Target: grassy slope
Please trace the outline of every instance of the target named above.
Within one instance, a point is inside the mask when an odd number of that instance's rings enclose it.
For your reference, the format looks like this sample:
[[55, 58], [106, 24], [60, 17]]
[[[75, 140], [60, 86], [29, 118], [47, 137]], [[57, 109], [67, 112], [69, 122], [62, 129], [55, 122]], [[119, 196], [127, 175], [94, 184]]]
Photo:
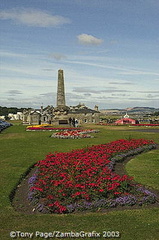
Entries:
[[[128, 240], [128, 239], [145, 240], [158, 239], [158, 235], [157, 231], [158, 227], [158, 223], [159, 209], [155, 208], [149, 209], [114, 211], [103, 214], [99, 213], [95, 213], [64, 215], [26, 215], [15, 212], [11, 206], [9, 200], [9, 194], [21, 175], [34, 163], [41, 159], [43, 159], [47, 153], [57, 151], [69, 151], [72, 149], [81, 148], [95, 144], [100, 144], [123, 138], [141, 138], [152, 139], [159, 144], [158, 134], [136, 132], [120, 131], [128, 128], [120, 127], [108, 127], [94, 126], [101, 130], [100, 133], [94, 134], [95, 138], [91, 139], [83, 139], [73, 140], [48, 138], [52, 132], [25, 132], [25, 126], [13, 126], [0, 134], [0, 160], [1, 164], [0, 173], [1, 200], [0, 198], [2, 239], [10, 239], [9, 234], [11, 230], [27, 231], [29, 232], [42, 231], [47, 232], [55, 230], [64, 231], [74, 231], [78, 232], [82, 230], [88, 232], [95, 230], [95, 231], [100, 232], [112, 230], [121, 232], [121, 239]], [[159, 150], [153, 150], [152, 152], [144, 154], [134, 158], [127, 166], [127, 171], [132, 175], [140, 182], [157, 189], [158, 174], [151, 174], [150, 171], [159, 172], [156, 170], [159, 162], [157, 162]], [[145, 175], [144, 179], [139, 175], [141, 174]], [[142, 167], [144, 163], [145, 168]], [[141, 168], [140, 172], [137, 171]]]
[[129, 175], [133, 176], [136, 181], [141, 183], [145, 185], [148, 185], [158, 190], [159, 190], [159, 151], [154, 150], [147, 153], [140, 155], [133, 159], [129, 162], [128, 163], [126, 167], [126, 171], [127, 171]]

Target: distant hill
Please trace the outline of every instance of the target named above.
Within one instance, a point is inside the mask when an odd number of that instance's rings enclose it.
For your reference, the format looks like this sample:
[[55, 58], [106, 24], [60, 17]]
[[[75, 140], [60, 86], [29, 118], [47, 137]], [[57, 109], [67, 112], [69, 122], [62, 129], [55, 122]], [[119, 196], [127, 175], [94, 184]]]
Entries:
[[127, 111], [128, 115], [131, 114], [152, 114], [156, 112], [159, 112], [159, 108], [145, 107], [132, 107], [134, 108], [118, 109], [104, 109], [100, 110], [101, 113], [106, 114], [112, 114], [116, 115], [121, 114], [125, 114]]

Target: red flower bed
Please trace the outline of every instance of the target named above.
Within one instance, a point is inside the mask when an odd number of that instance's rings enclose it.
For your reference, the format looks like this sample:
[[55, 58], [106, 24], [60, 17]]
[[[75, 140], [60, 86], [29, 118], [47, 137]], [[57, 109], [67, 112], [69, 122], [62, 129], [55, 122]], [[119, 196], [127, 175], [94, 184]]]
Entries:
[[60, 132], [54, 133], [51, 137], [57, 138], [68, 139], [86, 138], [90, 138], [94, 136], [88, 135], [88, 133], [95, 133], [100, 131], [96, 130], [88, 129], [82, 130], [82, 129], [80, 130], [72, 130]]
[[[76, 150], [67, 153], [60, 153], [48, 154], [45, 159], [40, 161], [36, 164], [38, 171], [29, 181], [30, 186], [29, 199], [34, 202], [38, 202], [37, 208], [41, 209], [41, 211], [60, 213], [71, 212], [85, 205], [94, 206], [95, 204], [99, 205], [99, 200], [105, 199], [107, 206], [109, 206], [125, 202], [129, 203], [133, 203], [136, 201], [133, 195], [135, 186], [132, 182], [132, 178], [126, 175], [122, 176], [115, 173], [110, 167], [112, 158], [121, 153], [126, 153], [135, 149], [140, 148], [140, 152], [148, 146], [154, 146], [154, 142], [152, 141], [142, 139], [134, 140], [136, 139], [128, 140], [121, 139], [110, 143], [94, 146], [88, 148]], [[115, 202], [112, 202], [118, 197], [119, 200]], [[119, 197], [124, 197], [121, 201]]]
[[27, 127], [26, 131], [27, 129], [27, 131], [30, 130], [34, 131], [45, 130], [45, 131], [50, 130], [54, 131], [55, 130], [59, 131], [70, 130], [74, 130], [77, 128], [69, 128], [71, 127], [65, 128], [61, 128], [47, 127]]
[[159, 124], [133, 124], [134, 127], [134, 125], [137, 126], [151, 126], [149, 127], [153, 126], [151, 127], [155, 126], [159, 126]]
[[27, 131], [59, 131], [56, 133], [52, 134], [51, 138], [52, 137], [56, 138], [69, 139], [67, 138], [71, 139], [84, 138], [90, 138], [94, 136], [88, 135], [88, 133], [94, 133], [99, 132], [98, 130], [88, 129], [83, 130], [78, 128], [62, 128], [46, 127], [27, 127]]
[[[153, 126], [151, 127], [158, 126], [159, 126], [159, 124], [129, 124], [127, 125], [134, 126], [151, 126], [149, 127]], [[106, 125], [111, 126], [118, 126], [116, 125], [120, 126], [124, 125], [126, 124], [120, 124], [120, 125], [113, 123], [100, 123], [96, 125], [108, 126]]]

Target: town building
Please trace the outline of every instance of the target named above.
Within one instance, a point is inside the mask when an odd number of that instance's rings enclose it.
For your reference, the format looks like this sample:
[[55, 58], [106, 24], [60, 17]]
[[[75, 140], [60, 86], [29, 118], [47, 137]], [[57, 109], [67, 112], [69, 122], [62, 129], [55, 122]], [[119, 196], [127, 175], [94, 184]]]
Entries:
[[21, 112], [17, 112], [16, 114], [10, 113], [8, 114], [8, 118], [11, 120], [22, 120], [23, 118], [23, 113]]
[[121, 124], [136, 124], [139, 122], [137, 120], [133, 119], [132, 120], [126, 112], [126, 115], [122, 118], [116, 121], [115, 120], [115, 124], [118, 124], [116, 125]]
[[85, 104], [79, 104], [76, 106], [70, 106], [70, 107], [66, 105], [65, 95], [64, 74], [63, 70], [59, 69], [58, 72], [57, 94], [57, 106], [55, 107], [51, 106], [47, 106], [45, 109], [42, 105], [40, 109], [36, 109], [24, 110], [23, 113], [23, 123], [32, 125], [37, 124], [43, 124], [47, 123], [52, 124], [69, 124], [69, 120], [72, 119], [77, 119], [79, 123], [79, 124], [88, 123], [99, 123], [100, 119], [100, 113], [98, 110], [98, 106], [97, 106], [93, 109], [88, 108]]

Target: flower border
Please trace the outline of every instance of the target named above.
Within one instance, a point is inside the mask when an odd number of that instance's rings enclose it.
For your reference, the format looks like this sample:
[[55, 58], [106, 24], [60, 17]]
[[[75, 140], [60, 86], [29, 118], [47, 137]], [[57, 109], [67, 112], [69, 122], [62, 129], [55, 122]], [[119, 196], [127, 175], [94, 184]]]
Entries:
[[[37, 172], [29, 180], [29, 191], [28, 198], [33, 204], [37, 210], [43, 213], [68, 213], [86, 210], [99, 210], [99, 208], [103, 209], [120, 206], [131, 206], [136, 204], [139, 205], [155, 203], [157, 200], [157, 196], [146, 189], [141, 185], [133, 183], [131, 178], [126, 175], [121, 176], [116, 174], [114, 171], [115, 162], [123, 161], [126, 157], [135, 155], [136, 154], [156, 148], [156, 144], [152, 141], [142, 139], [122, 140], [123, 139], [106, 144], [94, 146], [81, 150], [76, 150], [69, 153], [60, 153], [48, 155], [45, 160], [39, 161], [37, 165]], [[78, 176], [78, 170], [73, 177], [71, 171], [75, 169], [70, 170], [68, 177], [72, 176], [74, 179], [79, 179], [79, 184], [78, 180], [74, 183], [70, 181], [66, 178], [66, 172], [64, 171], [60, 172], [61, 178], [58, 179], [53, 177], [51, 171], [49, 173], [48, 169], [60, 164], [59, 160], [61, 159], [63, 163], [68, 160], [66, 158], [72, 155], [75, 161], [78, 157], [78, 155], [89, 156], [87, 153], [91, 154], [91, 150], [98, 153], [97, 160], [90, 161], [90, 163], [86, 161], [85, 164], [89, 163], [88, 168], [84, 168], [90, 171], [88, 178], [90, 175], [90, 184], [87, 180], [87, 185], [88, 189], [84, 188], [80, 181], [80, 173]], [[103, 157], [98, 155], [100, 153], [99, 149], [103, 147], [111, 148], [112, 152]], [[101, 179], [98, 175], [99, 174], [96, 170], [96, 164], [98, 163], [102, 168], [100, 174], [104, 174]], [[50, 188], [54, 185], [54, 190], [56, 193], [51, 192], [46, 182], [51, 182]], [[76, 169], [80, 167], [81, 162], [76, 164], [71, 160], [70, 160]], [[73, 200], [66, 202], [65, 199], [70, 195]], [[97, 195], [89, 195], [89, 190], [93, 191], [92, 193]], [[124, 143], [128, 146], [125, 148], [120, 145]], [[93, 183], [91, 179], [96, 178], [96, 183]], [[54, 194], [59, 196], [59, 198], [54, 198]], [[65, 191], [68, 188], [72, 193]], [[107, 189], [105, 194], [104, 190], [105, 186]], [[117, 147], [117, 151], [113, 150]], [[62, 179], [62, 175], [64, 179], [64, 183]], [[100, 179], [102, 183], [98, 183]], [[123, 149], [124, 150], [119, 152], [119, 150]], [[92, 169], [92, 162], [94, 167]], [[105, 153], [101, 151], [103, 155]], [[46, 194], [47, 191], [49, 195]], [[104, 183], [107, 182], [107, 185]]]

